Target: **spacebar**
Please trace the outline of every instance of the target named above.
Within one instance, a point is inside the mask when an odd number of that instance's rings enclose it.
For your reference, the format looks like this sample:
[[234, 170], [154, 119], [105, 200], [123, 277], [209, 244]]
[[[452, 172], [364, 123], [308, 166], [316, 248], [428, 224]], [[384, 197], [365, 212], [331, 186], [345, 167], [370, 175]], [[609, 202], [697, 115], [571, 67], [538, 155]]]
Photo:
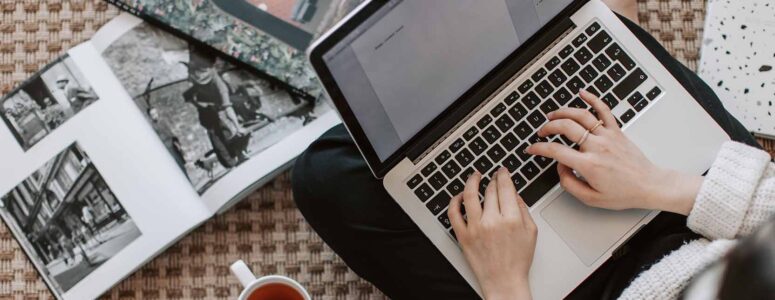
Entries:
[[559, 176], [556, 167], [556, 163], [554, 163], [533, 182], [524, 189], [520, 194], [520, 195], [528, 206], [531, 207], [542, 197], [559, 182]]

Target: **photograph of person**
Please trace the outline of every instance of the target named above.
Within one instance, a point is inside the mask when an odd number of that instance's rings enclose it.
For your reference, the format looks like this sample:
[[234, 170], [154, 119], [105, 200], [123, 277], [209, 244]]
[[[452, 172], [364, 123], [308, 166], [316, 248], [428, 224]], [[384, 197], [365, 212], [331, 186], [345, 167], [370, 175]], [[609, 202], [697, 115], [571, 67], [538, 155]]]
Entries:
[[41, 274], [49, 279], [53, 286], [63, 293], [68, 290], [140, 236], [141, 232], [111, 190], [85, 152], [77, 144], [73, 144], [50, 160], [6, 194], [0, 198], [0, 215], [34, 262], [41, 268]]
[[316, 100], [291, 92], [264, 79], [249, 71], [236, 67], [220, 58], [214, 51], [189, 45], [186, 41], [146, 24], [140, 24], [120, 37], [102, 52], [102, 56], [142, 112], [182, 171], [200, 195], [231, 170], [306, 125], [329, 110], [329, 106], [322, 100]]
[[0, 100], [0, 116], [10, 129], [22, 148], [26, 151], [58, 127], [90, 105], [100, 99], [69, 56], [66, 55], [48, 66], [5, 97]]

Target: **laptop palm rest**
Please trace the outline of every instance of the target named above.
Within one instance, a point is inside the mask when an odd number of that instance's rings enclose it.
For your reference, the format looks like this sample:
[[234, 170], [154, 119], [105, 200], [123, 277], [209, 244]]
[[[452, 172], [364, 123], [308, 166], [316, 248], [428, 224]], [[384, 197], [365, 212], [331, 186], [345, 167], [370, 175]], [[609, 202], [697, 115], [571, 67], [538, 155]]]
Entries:
[[565, 191], [541, 211], [541, 216], [572, 250], [585, 265], [590, 266], [596, 261], [620, 239], [649, 214], [649, 210], [637, 210], [611, 211], [587, 206]]

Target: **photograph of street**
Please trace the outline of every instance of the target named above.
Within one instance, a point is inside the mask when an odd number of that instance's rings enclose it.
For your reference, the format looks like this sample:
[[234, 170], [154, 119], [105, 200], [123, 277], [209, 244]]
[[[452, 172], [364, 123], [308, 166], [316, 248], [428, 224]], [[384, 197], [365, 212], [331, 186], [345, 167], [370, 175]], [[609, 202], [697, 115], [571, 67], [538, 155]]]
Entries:
[[69, 56], [65, 55], [48, 66], [5, 97], [0, 100], [0, 116], [10, 129], [22, 148], [26, 151], [58, 127], [90, 105], [100, 99]]
[[302, 97], [260, 78], [253, 73], [236, 67], [222, 60], [212, 51], [191, 46], [185, 41], [163, 31], [142, 23], [115, 41], [102, 53], [104, 59], [127, 91], [194, 188], [200, 195], [232, 169], [306, 125], [331, 108], [322, 100], [311, 100], [307, 97]]
[[23, 246], [31, 259], [41, 266], [41, 275], [50, 279], [55, 288], [62, 292], [68, 290], [140, 236], [140, 231], [111, 190], [85, 152], [77, 144], [73, 144], [41, 167], [0, 199], [0, 215]]

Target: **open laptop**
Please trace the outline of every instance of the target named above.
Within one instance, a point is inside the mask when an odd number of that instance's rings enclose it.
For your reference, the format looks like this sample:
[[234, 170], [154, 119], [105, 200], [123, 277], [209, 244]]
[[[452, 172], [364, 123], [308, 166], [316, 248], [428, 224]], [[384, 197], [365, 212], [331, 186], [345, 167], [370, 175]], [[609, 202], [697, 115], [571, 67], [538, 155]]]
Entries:
[[[529, 144], [545, 140], [535, 134], [546, 121], [545, 113], [566, 106], [589, 108], [576, 94], [580, 87], [599, 95], [610, 107], [626, 133], [655, 164], [697, 174], [707, 171], [727, 135], [603, 2], [596, 0], [503, 0], [481, 1], [459, 0], [376, 0], [363, 3], [338, 25], [315, 42], [308, 53], [313, 66], [345, 124], [375, 176], [382, 179], [388, 192], [478, 293], [482, 292], [456, 241], [446, 213], [450, 197], [462, 191], [466, 177], [476, 169], [485, 175], [482, 188], [499, 165], [507, 167], [519, 192], [529, 206], [540, 233], [530, 276], [531, 289], [536, 299], [556, 299], [567, 295], [631, 236], [654, 217], [658, 212], [635, 210], [615, 212], [587, 207], [559, 187], [555, 161], [521, 152]], [[548, 140], [572, 146], [573, 142], [558, 136]]]

